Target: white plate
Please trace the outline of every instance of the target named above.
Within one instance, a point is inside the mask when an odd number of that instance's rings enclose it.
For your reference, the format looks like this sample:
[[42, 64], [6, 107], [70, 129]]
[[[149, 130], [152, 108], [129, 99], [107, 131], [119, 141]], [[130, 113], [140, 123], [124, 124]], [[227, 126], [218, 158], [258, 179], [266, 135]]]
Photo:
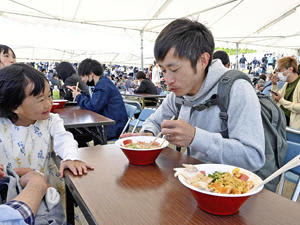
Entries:
[[69, 100], [59, 99], [55, 99], [57, 100], [53, 100], [54, 103], [59, 102], [67, 102]]

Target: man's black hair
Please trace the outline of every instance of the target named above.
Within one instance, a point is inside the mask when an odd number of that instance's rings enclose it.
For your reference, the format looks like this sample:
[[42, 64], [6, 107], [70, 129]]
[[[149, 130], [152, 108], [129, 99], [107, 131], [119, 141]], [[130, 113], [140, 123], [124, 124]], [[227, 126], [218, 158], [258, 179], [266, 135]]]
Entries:
[[45, 91], [45, 82], [49, 82], [44, 75], [30, 66], [20, 63], [15, 64], [11, 65], [0, 70], [0, 117], [9, 118], [14, 124], [18, 119], [17, 113], [12, 112], [15, 110], [21, 105], [24, 100], [26, 96], [25, 91], [26, 87], [31, 83], [33, 84], [33, 89], [29, 95], [36, 96]]
[[67, 62], [62, 62], [58, 64], [55, 68], [55, 69], [57, 73], [59, 78], [63, 80], [65, 82], [66, 79], [76, 73], [76, 72], [74, 68], [71, 63]]
[[225, 51], [219, 50], [217, 51], [213, 54], [213, 59], [219, 59], [221, 60], [223, 65], [225, 66], [225, 65], [230, 63], [229, 56]]
[[192, 67], [196, 72], [196, 65], [198, 60], [203, 53], [207, 52], [210, 56], [209, 62], [206, 68], [206, 73], [212, 60], [212, 55], [215, 45], [213, 36], [211, 32], [202, 24], [196, 21], [192, 21], [188, 19], [177, 19], [172, 22], [165, 27], [160, 33], [155, 42], [154, 50], [154, 54], [156, 61], [160, 61], [164, 59], [169, 50], [174, 47], [175, 49], [175, 53], [181, 58], [187, 58], [191, 63]]
[[84, 60], [79, 64], [78, 70], [78, 74], [81, 76], [89, 75], [93, 72], [95, 75], [100, 76], [102, 75], [104, 70], [102, 66], [98, 61], [88, 58]]
[[136, 79], [146, 79], [146, 76], [144, 72], [142, 71], [138, 71], [136, 75]]

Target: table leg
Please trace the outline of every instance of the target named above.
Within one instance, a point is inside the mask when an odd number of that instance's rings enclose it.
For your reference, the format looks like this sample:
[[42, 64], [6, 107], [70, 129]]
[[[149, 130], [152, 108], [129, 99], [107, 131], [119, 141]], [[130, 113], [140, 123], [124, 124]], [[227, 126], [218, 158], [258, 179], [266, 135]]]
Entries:
[[[102, 125], [101, 128], [102, 126], [102, 133], [103, 144], [107, 144], [107, 133], [106, 126]], [[100, 129], [99, 131], [99, 127], [97, 127], [98, 134], [99, 132], [101, 135]]]
[[66, 195], [66, 207], [67, 223], [69, 225], [73, 225], [75, 224], [74, 217], [74, 200], [72, 195], [67, 184], [65, 185]]

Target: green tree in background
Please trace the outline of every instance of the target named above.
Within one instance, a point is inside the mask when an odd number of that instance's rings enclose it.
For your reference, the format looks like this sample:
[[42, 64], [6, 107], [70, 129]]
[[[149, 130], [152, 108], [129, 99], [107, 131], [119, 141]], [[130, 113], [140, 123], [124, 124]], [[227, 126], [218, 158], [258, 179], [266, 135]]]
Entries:
[[[236, 55], [236, 49], [232, 48], [221, 48], [217, 47], [216, 49], [215, 47], [215, 51], [219, 50], [223, 50], [224, 51], [229, 55]], [[247, 49], [238, 49], [239, 53], [239, 55], [242, 54], [253, 53], [257, 52], [256, 50], [245, 48]]]

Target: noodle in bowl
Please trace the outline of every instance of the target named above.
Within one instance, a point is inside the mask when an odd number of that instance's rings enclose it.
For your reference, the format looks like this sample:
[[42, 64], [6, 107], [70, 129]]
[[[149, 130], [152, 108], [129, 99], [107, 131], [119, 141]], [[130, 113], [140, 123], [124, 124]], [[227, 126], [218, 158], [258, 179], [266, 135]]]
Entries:
[[[263, 189], [263, 185], [258, 187], [257, 186], [263, 180], [255, 174], [245, 169], [239, 168], [241, 173], [246, 174], [249, 178], [254, 184], [254, 187], [245, 193], [241, 194], [223, 194], [200, 189], [189, 184], [182, 175], [179, 174], [178, 177], [179, 181], [191, 191], [198, 204], [200, 208], [207, 212], [218, 215], [231, 215], [237, 212], [244, 202], [250, 197], [258, 193]], [[201, 171], [205, 171], [206, 175], [212, 174], [217, 171], [222, 172], [229, 172], [238, 167], [222, 164], [201, 164], [197, 165], [193, 165], [198, 168], [197, 169]]]
[[[150, 143], [157, 137], [151, 136], [131, 136], [133, 137], [128, 137], [120, 139], [115, 142], [115, 145], [119, 147], [123, 152], [128, 159], [131, 164], [138, 165], [144, 165], [153, 164], [163, 148], [167, 147], [170, 143], [166, 140], [161, 138], [157, 138], [154, 145], [150, 146]], [[134, 144], [132, 145], [126, 145], [130, 142]], [[137, 145], [138, 142], [143, 144], [141, 145]], [[140, 148], [141, 146], [145, 148]], [[133, 148], [136, 147], [138, 148]]]

